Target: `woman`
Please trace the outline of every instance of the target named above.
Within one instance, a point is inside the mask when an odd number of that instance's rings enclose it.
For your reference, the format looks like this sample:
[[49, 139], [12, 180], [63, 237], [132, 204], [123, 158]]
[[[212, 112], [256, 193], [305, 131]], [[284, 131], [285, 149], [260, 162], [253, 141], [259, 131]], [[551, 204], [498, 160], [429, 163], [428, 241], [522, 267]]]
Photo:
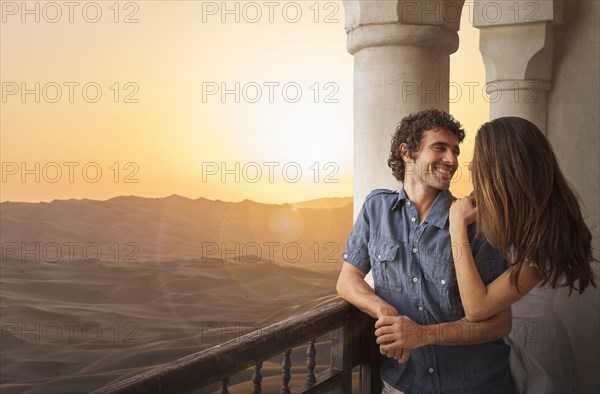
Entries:
[[[453, 245], [460, 245], [453, 254], [460, 295], [467, 319], [474, 321], [483, 320], [512, 305], [513, 329], [507, 340], [511, 346], [511, 368], [520, 393], [565, 393], [578, 391], [575, 361], [566, 331], [551, 308], [557, 287], [569, 287], [569, 296], [574, 289], [581, 293], [590, 285], [596, 287], [591, 262], [596, 260], [592, 256], [591, 234], [583, 219], [577, 198], [560, 170], [554, 153], [547, 139], [535, 125], [524, 119], [516, 117], [504, 117], [482, 125], [476, 135], [473, 162], [470, 167], [473, 177], [474, 197], [466, 197], [453, 202], [450, 211], [450, 232]], [[474, 264], [468, 243], [467, 225], [477, 221], [478, 231], [509, 260], [508, 270], [485, 287]]]

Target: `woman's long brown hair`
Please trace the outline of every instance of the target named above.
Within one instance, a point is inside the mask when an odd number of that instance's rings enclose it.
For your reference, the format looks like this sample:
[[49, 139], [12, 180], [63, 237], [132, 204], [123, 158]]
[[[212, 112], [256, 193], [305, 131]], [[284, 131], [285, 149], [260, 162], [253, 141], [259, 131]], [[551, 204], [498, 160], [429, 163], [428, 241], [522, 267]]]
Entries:
[[518, 289], [517, 279], [524, 264], [536, 264], [543, 284], [550, 283], [552, 288], [569, 286], [569, 295], [575, 289], [581, 293], [590, 285], [596, 287], [591, 262], [595, 261], [591, 245], [592, 238], [591, 233], [583, 219], [578, 199], [562, 173], [550, 144], [544, 135], [533, 123], [519, 117], [505, 117], [483, 124], [476, 134], [472, 171], [477, 211], [477, 221], [479, 230], [514, 266], [510, 276], [510, 283]]

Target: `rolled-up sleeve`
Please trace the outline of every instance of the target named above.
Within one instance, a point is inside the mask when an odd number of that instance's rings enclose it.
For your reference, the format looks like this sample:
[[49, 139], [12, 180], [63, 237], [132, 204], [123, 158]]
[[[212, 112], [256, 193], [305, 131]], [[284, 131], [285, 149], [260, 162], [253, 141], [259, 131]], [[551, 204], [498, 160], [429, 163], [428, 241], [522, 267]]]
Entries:
[[346, 243], [346, 245], [341, 257], [342, 257], [343, 261], [348, 262], [358, 269], [366, 273], [370, 271], [371, 267], [370, 260], [368, 253], [369, 229], [369, 222], [367, 202], [364, 203]]

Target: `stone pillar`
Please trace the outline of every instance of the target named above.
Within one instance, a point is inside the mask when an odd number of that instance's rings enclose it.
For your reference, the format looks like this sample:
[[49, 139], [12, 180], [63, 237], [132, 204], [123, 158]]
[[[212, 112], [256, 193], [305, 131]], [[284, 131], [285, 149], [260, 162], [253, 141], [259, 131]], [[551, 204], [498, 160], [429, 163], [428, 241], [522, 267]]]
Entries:
[[358, 213], [367, 194], [373, 189], [383, 187], [397, 190], [398, 184], [387, 165], [392, 134], [402, 118], [412, 112], [432, 108], [449, 111], [448, 94], [450, 54], [458, 49], [458, 32], [463, 1], [437, 0], [386, 0], [382, 1], [366, 0], [344, 0], [348, 50], [354, 58], [354, 217]]
[[480, 29], [480, 47], [486, 70], [486, 89], [490, 97], [490, 119], [506, 116], [519, 116], [530, 120], [546, 133], [547, 127], [546, 93], [551, 87], [551, 78], [553, 59], [553, 24], [561, 22], [562, 9], [561, 2], [551, 0], [535, 1], [528, 0], [510, 1], [481, 0], [474, 3], [474, 26]]

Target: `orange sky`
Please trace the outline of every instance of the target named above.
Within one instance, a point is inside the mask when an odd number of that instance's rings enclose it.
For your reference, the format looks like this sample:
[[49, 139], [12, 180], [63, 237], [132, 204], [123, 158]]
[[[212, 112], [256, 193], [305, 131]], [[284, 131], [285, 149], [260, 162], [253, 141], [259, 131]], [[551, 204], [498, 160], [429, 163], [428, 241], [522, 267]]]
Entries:
[[[141, 1], [137, 2], [84, 2], [71, 8], [60, 3], [30, 2], [2, 2], [0, 76], [2, 83], [0, 152], [2, 165], [0, 201], [47, 201], [71, 198], [107, 199], [121, 194], [160, 197], [176, 193], [193, 198], [202, 197], [232, 201], [248, 199], [264, 202], [298, 201], [327, 196], [352, 196], [352, 102], [353, 58], [346, 50], [342, 2], [281, 2], [271, 8], [260, 2], [228, 2], [228, 13], [219, 2], [194, 2]], [[462, 95], [451, 104], [451, 111], [465, 126], [469, 133], [459, 162], [470, 161], [473, 136], [477, 126], [488, 119], [488, 105], [483, 96], [484, 69], [478, 48], [478, 31], [472, 27], [465, 12], [461, 32], [461, 49], [451, 57], [451, 80]], [[464, 170], [451, 189], [460, 196], [468, 192], [468, 174]], [[477, 83], [473, 97], [469, 97], [468, 83]]]

